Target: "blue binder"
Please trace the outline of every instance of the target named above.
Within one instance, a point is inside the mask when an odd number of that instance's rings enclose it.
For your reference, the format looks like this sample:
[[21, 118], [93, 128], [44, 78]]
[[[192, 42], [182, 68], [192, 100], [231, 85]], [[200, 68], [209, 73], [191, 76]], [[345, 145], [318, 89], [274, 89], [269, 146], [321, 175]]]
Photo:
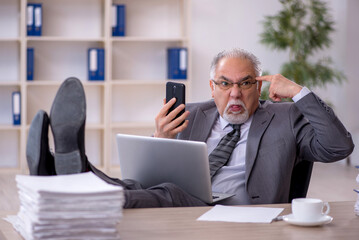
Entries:
[[27, 34], [28, 36], [32, 36], [34, 33], [34, 4], [32, 4], [28, 3], [27, 6]]
[[41, 36], [42, 34], [42, 4], [34, 3], [28, 3], [27, 6], [27, 35], [30, 36]]
[[99, 81], [97, 80], [103, 81], [105, 78], [105, 53], [103, 48], [92, 48], [88, 49], [88, 79], [91, 81]]
[[167, 75], [168, 79], [187, 79], [187, 48], [171, 48], [167, 49]]
[[34, 68], [34, 48], [27, 48], [27, 79], [28, 81], [32, 81], [33, 80]]
[[125, 25], [126, 21], [125, 16], [126, 9], [125, 5], [119, 5], [113, 4], [112, 7], [113, 18], [112, 25], [112, 36], [125, 36]]
[[20, 92], [13, 92], [12, 95], [12, 105], [13, 121], [13, 125], [20, 125], [21, 123], [21, 96]]

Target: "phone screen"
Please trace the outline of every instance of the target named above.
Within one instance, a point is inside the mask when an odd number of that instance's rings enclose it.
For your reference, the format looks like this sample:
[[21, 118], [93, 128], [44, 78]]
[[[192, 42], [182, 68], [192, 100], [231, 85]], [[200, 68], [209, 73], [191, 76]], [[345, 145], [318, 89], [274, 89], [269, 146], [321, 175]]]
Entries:
[[[172, 111], [180, 105], [183, 104], [185, 104], [185, 85], [181, 83], [171, 82], [167, 82], [166, 87], [166, 102], [170, 101], [172, 98], [176, 98], [176, 102], [175, 103], [169, 110], [167, 114]], [[185, 109], [181, 111], [175, 118], [179, 117], [180, 115], [184, 113]]]

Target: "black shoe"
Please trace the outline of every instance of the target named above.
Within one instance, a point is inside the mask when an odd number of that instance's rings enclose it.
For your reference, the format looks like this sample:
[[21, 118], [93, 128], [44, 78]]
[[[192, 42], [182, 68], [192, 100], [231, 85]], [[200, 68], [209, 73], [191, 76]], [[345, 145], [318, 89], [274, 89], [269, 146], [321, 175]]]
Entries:
[[40, 109], [37, 113], [31, 123], [28, 136], [26, 148], [26, 154], [30, 175], [55, 175], [54, 156], [50, 153], [48, 141], [48, 136], [49, 118], [46, 112]]
[[55, 156], [55, 167], [57, 175], [78, 173], [87, 171], [87, 159], [85, 153], [85, 142], [84, 142], [86, 114], [86, 102], [85, 93], [81, 81], [76, 78], [68, 78], [61, 85], [56, 95], [51, 109], [50, 118], [50, 123], [54, 139], [55, 151], [54, 158]]

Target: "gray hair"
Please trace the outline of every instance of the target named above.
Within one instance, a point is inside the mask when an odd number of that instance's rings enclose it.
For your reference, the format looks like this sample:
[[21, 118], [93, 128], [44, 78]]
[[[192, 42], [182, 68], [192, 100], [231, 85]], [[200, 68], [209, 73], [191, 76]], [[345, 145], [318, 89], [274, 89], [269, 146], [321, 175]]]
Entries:
[[256, 76], [261, 76], [262, 72], [261, 68], [261, 64], [259, 60], [256, 56], [249, 52], [243, 49], [237, 48], [233, 48], [235, 49], [225, 50], [217, 54], [214, 58], [211, 64], [210, 71], [210, 79], [214, 79], [216, 71], [219, 61], [223, 58], [238, 58], [245, 59], [249, 60], [252, 64], [255, 71]]

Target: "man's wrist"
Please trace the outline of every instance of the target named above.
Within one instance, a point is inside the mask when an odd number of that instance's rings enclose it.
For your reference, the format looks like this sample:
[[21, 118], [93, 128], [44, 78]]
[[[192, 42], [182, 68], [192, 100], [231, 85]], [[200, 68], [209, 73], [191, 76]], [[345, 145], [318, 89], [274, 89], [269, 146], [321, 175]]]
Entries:
[[295, 102], [299, 101], [301, 99], [311, 92], [307, 87], [303, 87], [300, 92], [293, 97], [292, 100]]

